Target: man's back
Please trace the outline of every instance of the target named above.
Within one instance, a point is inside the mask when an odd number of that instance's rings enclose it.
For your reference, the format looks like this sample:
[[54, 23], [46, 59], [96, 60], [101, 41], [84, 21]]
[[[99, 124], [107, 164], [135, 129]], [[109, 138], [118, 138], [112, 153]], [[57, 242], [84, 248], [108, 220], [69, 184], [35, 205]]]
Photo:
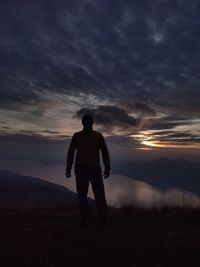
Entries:
[[75, 133], [72, 138], [69, 149], [68, 153], [67, 164], [69, 168], [70, 168], [73, 163], [74, 154], [76, 149], [76, 165], [82, 165], [82, 164], [90, 166], [97, 166], [100, 164], [99, 159], [99, 153], [101, 149], [103, 159], [105, 166], [109, 168], [110, 166], [110, 162], [108, 150], [105, 142], [104, 138], [101, 133], [97, 132], [92, 129], [89, 131], [83, 130]]
[[99, 152], [101, 145], [101, 138], [102, 140], [101, 134], [93, 130], [88, 132], [87, 132], [83, 130], [81, 131], [76, 133], [75, 136], [76, 144], [77, 148], [76, 159], [76, 164], [87, 164], [92, 166], [94, 165], [98, 165], [99, 163]]

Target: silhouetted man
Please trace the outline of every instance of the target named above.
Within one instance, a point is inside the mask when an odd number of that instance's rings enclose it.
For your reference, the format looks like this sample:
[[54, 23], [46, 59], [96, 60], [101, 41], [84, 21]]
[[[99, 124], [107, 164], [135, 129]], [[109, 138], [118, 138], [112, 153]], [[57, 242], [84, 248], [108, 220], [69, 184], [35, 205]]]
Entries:
[[88, 217], [88, 199], [87, 197], [89, 182], [91, 183], [99, 216], [101, 222], [106, 225], [106, 213], [107, 207], [103, 180], [100, 163], [99, 156], [100, 149], [101, 150], [104, 166], [105, 164], [105, 169], [103, 174], [104, 178], [108, 178], [110, 174], [110, 161], [109, 154], [104, 138], [102, 134], [93, 130], [93, 119], [91, 115], [87, 114], [82, 117], [83, 130], [75, 133], [72, 138], [69, 148], [67, 157], [66, 176], [68, 179], [71, 175], [71, 168], [73, 164], [74, 156], [76, 150], [75, 176], [76, 174], [76, 185], [78, 196], [78, 202], [80, 213], [80, 221], [81, 225], [85, 225], [87, 221]]

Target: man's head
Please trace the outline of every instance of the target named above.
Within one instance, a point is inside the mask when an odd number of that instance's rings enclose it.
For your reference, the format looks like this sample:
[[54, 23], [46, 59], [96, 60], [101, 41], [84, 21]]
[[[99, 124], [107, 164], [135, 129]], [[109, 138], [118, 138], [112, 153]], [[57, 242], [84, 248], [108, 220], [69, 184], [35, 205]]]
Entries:
[[94, 123], [93, 118], [90, 114], [87, 114], [83, 116], [82, 119], [82, 123], [85, 128], [91, 128], [93, 124]]

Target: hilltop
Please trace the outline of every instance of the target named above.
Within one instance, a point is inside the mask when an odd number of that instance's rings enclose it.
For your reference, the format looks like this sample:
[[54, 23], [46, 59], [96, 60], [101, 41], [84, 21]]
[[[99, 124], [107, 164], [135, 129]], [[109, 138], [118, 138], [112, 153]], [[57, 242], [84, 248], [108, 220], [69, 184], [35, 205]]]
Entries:
[[61, 207], [70, 206], [76, 206], [77, 199], [76, 194], [70, 191], [66, 188], [62, 186], [42, 180], [36, 177], [24, 176], [15, 172], [10, 171], [6, 170], [0, 170], [0, 208], [9, 209], [13, 209], [20, 208], [18, 209], [27, 208], [55, 207], [57, 206]]
[[[77, 209], [74, 205], [69, 205], [76, 195], [64, 188], [41, 180], [33, 177], [25, 177], [15, 173], [5, 171], [0, 173], [1, 192], [0, 203], [0, 218], [1, 222], [0, 235], [0, 249], [1, 253], [0, 262], [0, 266], [39, 267], [49, 266], [50, 267], [64, 267], [68, 266], [73, 267], [82, 267], [141, 266], [157, 266], [161, 267], [176, 266], [186, 267], [190, 266], [194, 267], [199, 266], [200, 228], [200, 209], [178, 208], [146, 209], [142, 208], [131, 208], [129, 207], [118, 209], [109, 208], [109, 218], [110, 228], [104, 228], [98, 221], [95, 209], [91, 206], [90, 213], [89, 223], [87, 227], [80, 227], [78, 223], [79, 217]], [[18, 203], [9, 202], [10, 206], [6, 210], [2, 203], [6, 196]], [[26, 209], [19, 208], [19, 204], [26, 200], [28, 204]], [[25, 191], [30, 194], [20, 194]], [[30, 207], [30, 198], [32, 205]]]

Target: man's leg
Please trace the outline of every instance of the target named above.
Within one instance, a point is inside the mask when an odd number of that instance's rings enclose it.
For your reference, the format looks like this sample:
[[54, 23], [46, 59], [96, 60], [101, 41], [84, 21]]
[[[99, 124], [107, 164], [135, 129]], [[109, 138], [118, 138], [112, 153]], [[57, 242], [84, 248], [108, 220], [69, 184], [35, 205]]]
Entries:
[[76, 179], [76, 186], [78, 197], [78, 205], [80, 213], [80, 222], [84, 224], [86, 221], [88, 217], [88, 200], [87, 196], [89, 183], [89, 178], [88, 180], [87, 174], [84, 170], [77, 168], [75, 169]]
[[96, 168], [91, 172], [90, 176], [90, 180], [92, 187], [94, 195], [97, 208], [99, 215], [99, 217], [102, 223], [106, 223], [107, 217], [107, 206], [105, 194], [103, 179], [100, 168]]

